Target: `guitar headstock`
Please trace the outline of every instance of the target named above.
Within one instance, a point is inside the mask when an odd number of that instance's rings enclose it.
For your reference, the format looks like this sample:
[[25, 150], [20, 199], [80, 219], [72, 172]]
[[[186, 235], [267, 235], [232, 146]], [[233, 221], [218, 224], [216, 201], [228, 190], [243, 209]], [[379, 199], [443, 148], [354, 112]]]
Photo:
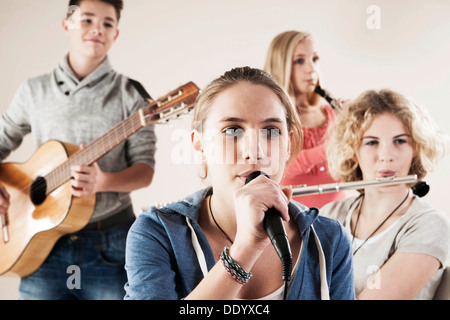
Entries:
[[140, 119], [143, 126], [155, 123], [166, 123], [172, 119], [188, 113], [194, 108], [195, 102], [200, 90], [193, 82], [189, 82], [172, 91], [155, 101], [150, 101], [149, 105], [139, 111], [140, 115]]

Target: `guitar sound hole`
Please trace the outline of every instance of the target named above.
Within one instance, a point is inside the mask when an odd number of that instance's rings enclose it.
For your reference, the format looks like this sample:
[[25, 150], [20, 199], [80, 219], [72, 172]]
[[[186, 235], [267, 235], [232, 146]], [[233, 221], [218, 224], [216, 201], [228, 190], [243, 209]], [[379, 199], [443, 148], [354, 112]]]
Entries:
[[42, 177], [38, 176], [33, 182], [31, 186], [30, 192], [30, 196], [31, 200], [34, 205], [39, 205], [43, 203], [45, 201], [46, 197], [46, 193], [47, 185], [46, 180]]

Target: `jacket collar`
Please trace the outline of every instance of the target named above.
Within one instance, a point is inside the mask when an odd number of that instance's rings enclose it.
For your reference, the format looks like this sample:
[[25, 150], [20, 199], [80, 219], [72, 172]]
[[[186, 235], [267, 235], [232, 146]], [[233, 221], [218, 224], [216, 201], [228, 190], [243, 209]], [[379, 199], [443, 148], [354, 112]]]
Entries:
[[212, 194], [212, 187], [207, 187], [196, 192], [192, 194], [180, 201], [173, 203], [169, 204], [160, 210], [164, 211], [167, 210], [176, 212], [191, 219], [191, 220], [198, 221], [199, 215], [202, 205], [204, 199], [208, 196]]
[[314, 207], [309, 208], [295, 201], [291, 201], [289, 204], [289, 211], [299, 226], [299, 228], [302, 238], [317, 218], [319, 214], [319, 210]]

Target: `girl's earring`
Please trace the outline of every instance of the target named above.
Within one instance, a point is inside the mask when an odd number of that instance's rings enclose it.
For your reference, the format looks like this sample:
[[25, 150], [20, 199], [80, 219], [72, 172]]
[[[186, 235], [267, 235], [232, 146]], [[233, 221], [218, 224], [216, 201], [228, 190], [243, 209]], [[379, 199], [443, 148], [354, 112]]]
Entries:
[[207, 178], [208, 172], [208, 168], [206, 163], [204, 161], [202, 164], [200, 176], [201, 179], [204, 180]]

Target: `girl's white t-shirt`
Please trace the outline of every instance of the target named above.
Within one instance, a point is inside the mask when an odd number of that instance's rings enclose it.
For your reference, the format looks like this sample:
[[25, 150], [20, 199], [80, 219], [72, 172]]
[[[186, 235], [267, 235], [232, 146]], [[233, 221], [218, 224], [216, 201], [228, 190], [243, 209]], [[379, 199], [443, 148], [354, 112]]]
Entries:
[[441, 267], [414, 299], [432, 299], [439, 284], [450, 253], [450, 219], [441, 211], [433, 207], [422, 199], [416, 197], [407, 212], [388, 228], [370, 239], [363, 244], [365, 239], [354, 238], [350, 229], [350, 219], [360, 200], [356, 196], [330, 203], [324, 206], [320, 211], [321, 215], [338, 220], [344, 227], [350, 236], [353, 252], [358, 249], [353, 258], [355, 289], [355, 297], [367, 286], [375, 289], [381, 287], [381, 282], [376, 273], [391, 256], [396, 252], [417, 253], [431, 255], [440, 261]]

